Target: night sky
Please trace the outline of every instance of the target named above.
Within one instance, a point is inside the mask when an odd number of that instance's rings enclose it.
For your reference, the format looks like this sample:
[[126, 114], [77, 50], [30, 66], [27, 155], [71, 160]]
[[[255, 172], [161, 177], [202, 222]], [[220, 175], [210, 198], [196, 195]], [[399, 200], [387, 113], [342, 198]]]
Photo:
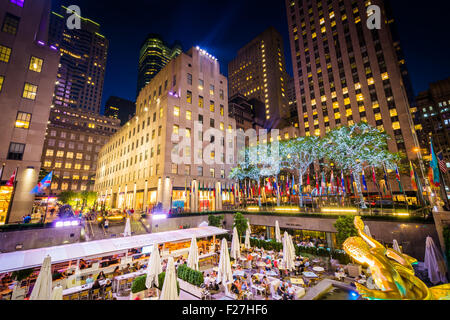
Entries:
[[[82, 16], [92, 19], [101, 25], [101, 33], [106, 36], [110, 43], [103, 96], [103, 104], [109, 96], [113, 95], [135, 101], [138, 60], [140, 46], [149, 33], [159, 33], [169, 45], [178, 39], [186, 52], [190, 47], [198, 45], [219, 59], [221, 66], [221, 72], [226, 75], [228, 62], [233, 59], [240, 48], [270, 26], [274, 26], [284, 37], [287, 72], [292, 75], [292, 66], [286, 14], [284, 0], [143, 0], [125, 1], [91, 0], [53, 0], [54, 9], [63, 4], [67, 5], [75, 4], [80, 6]], [[450, 39], [449, 1], [430, 1], [431, 5], [427, 6], [423, 0], [393, 0], [392, 4], [401, 42], [413, 83], [415, 93], [426, 90], [429, 83], [450, 77]]]

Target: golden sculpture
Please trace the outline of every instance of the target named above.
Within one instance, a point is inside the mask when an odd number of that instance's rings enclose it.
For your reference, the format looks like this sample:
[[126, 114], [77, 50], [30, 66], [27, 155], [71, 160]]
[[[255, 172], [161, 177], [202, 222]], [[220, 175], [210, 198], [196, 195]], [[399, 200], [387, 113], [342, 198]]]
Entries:
[[375, 284], [378, 289], [370, 289], [356, 282], [356, 289], [362, 297], [372, 300], [446, 300], [450, 298], [450, 284], [429, 288], [416, 276], [412, 265], [418, 262], [417, 260], [407, 255], [385, 247], [364, 232], [364, 224], [360, 217], [356, 216], [354, 222], [355, 226], [358, 231], [359, 237], [353, 237], [349, 238], [344, 242], [343, 247], [346, 253], [363, 266], [369, 268]]

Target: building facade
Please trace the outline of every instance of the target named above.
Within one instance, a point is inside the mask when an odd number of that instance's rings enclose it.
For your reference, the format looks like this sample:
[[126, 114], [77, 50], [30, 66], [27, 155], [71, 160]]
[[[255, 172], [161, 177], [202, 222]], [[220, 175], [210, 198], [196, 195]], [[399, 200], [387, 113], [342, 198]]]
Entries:
[[282, 37], [276, 29], [270, 27], [238, 51], [237, 56], [228, 64], [229, 90], [230, 97], [236, 94], [241, 94], [250, 99], [255, 98], [265, 103], [264, 118], [265, 122], [264, 127], [268, 129], [277, 127], [280, 121], [288, 116], [288, 101], [286, 92], [288, 79], [288, 74], [286, 74], [283, 41]]
[[[417, 105], [418, 125], [417, 129], [422, 149], [430, 150], [430, 135], [432, 135], [434, 149], [436, 153], [442, 152], [448, 169], [450, 170], [450, 78], [430, 84], [428, 90], [419, 94], [416, 99]], [[450, 175], [448, 170], [444, 175], [447, 188], [450, 186]]]
[[232, 97], [230, 97], [228, 105], [229, 107], [229, 117], [234, 119], [236, 122], [236, 129], [242, 129], [244, 132], [250, 129], [259, 130], [257, 129], [263, 128], [264, 122], [264, 117], [258, 117], [256, 109], [260, 109], [264, 113], [264, 103], [255, 99], [254, 98], [252, 102], [241, 94], [237, 94]]
[[182, 48], [180, 43], [176, 42], [171, 46], [165, 43], [161, 36], [156, 34], [149, 34], [143, 43], [140, 50], [138, 72], [137, 95], [138, 96], [140, 92], [155, 76], [162, 69], [168, 64], [170, 60], [182, 53]]
[[[2, 134], [0, 140], [0, 160], [3, 168], [0, 180], [0, 224], [16, 222], [21, 221], [24, 215], [31, 213], [34, 197], [30, 192], [37, 183], [40, 166], [40, 162], [46, 127], [52, 102], [52, 96], [54, 89], [59, 59], [59, 54], [55, 47], [49, 47], [47, 36], [51, 2], [46, 0], [40, 1], [20, 1], [0, 0], [0, 17], [3, 19], [0, 32], [0, 104], [2, 111]], [[14, 189], [5, 185], [16, 169], [16, 185]]]
[[55, 106], [51, 111], [41, 160], [43, 169], [48, 172], [53, 171], [53, 177], [50, 194], [56, 195], [63, 191], [71, 190], [75, 192], [86, 191], [92, 191], [94, 184], [98, 158], [98, 154], [102, 146], [106, 144], [110, 137], [118, 131], [120, 127], [120, 120], [98, 115], [99, 114], [85, 112], [80, 109], [76, 109], [68, 107], [61, 107]]
[[110, 96], [106, 102], [105, 106], [104, 115], [112, 118], [121, 120], [121, 125], [123, 125], [128, 121], [135, 115], [135, 111], [136, 107], [134, 102], [129, 100], [114, 96]]
[[108, 41], [100, 32], [100, 25], [92, 20], [82, 17], [78, 17], [81, 21], [81, 29], [68, 29], [66, 25], [67, 18], [72, 14], [66, 14], [66, 7], [62, 6], [61, 14], [52, 11], [50, 23], [49, 43], [57, 47], [61, 54], [60, 65], [58, 71], [57, 83], [55, 88], [53, 105], [58, 106], [69, 107], [82, 109], [87, 112], [100, 113], [105, 72], [107, 59]]
[[[137, 210], [145, 210], [158, 204], [162, 205], [164, 211], [177, 208], [190, 211], [219, 210], [228, 203], [233, 202], [232, 187], [233, 182], [227, 178], [234, 162], [233, 146], [235, 139], [231, 136], [236, 127], [234, 120], [228, 117], [227, 78], [220, 74], [220, 66], [216, 59], [203, 50], [196, 47], [172, 60], [141, 90], [136, 103], [136, 115], [124, 126], [120, 129], [100, 151], [96, 176], [95, 188], [106, 205], [116, 208], [133, 208]], [[183, 157], [183, 161], [175, 160], [176, 156]]]
[[[287, 12], [297, 100], [300, 132], [302, 136], [323, 136], [331, 129], [340, 125], [349, 125], [363, 121], [367, 122], [390, 135], [389, 148], [392, 152], [404, 152], [410, 160], [416, 158], [415, 149], [418, 145], [412, 121], [408, 90], [404, 80], [408, 76], [403, 57], [399, 57], [400, 45], [392, 36], [391, 27], [393, 20], [387, 14], [383, 1], [343, 0], [324, 0], [298, 1], [286, 0]], [[367, 26], [368, 14], [368, 5], [378, 5], [381, 9], [381, 29], [370, 30]], [[406, 176], [402, 178], [402, 185], [411, 191], [410, 179]]]

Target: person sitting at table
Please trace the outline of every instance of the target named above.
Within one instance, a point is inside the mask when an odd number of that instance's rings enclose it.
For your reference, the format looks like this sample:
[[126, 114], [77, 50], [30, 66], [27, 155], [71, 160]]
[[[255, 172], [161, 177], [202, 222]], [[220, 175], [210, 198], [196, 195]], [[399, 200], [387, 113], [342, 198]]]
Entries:
[[130, 264], [128, 263], [125, 268], [122, 269], [123, 274], [126, 274], [130, 272]]
[[270, 291], [270, 283], [267, 277], [265, 276], [264, 276], [261, 282], [261, 286], [265, 289], [265, 293], [267, 297]]
[[89, 284], [94, 282], [94, 281], [92, 277], [92, 275], [90, 275], [86, 278], [86, 282], [84, 283]]
[[103, 271], [102, 271], [98, 274], [97, 279], [98, 280], [105, 280], [106, 278], [106, 277]]
[[121, 275], [123, 273], [120, 271], [120, 267], [118, 266], [114, 269], [113, 273], [113, 277], [116, 277]]
[[96, 279], [91, 288], [92, 290], [99, 289], [102, 287], [100, 283], [100, 280], [98, 279]]
[[239, 282], [237, 278], [238, 277], [234, 277], [234, 281], [232, 282], [230, 291], [234, 294], [236, 294], [239, 298], [240, 292], [239, 286], [240, 288]]
[[286, 293], [289, 300], [293, 300], [295, 296], [295, 290], [291, 282], [289, 281], [286, 289]]
[[285, 298], [285, 296], [286, 291], [284, 287], [284, 282], [280, 282], [280, 283], [277, 289], [277, 294], [283, 298], [283, 300], [287, 300]]

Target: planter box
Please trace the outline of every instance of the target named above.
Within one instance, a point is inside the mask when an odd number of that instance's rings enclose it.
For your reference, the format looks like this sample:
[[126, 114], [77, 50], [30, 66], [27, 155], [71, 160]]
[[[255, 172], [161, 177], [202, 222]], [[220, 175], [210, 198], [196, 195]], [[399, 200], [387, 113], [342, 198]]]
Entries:
[[179, 278], [178, 279], [180, 287], [180, 290], [183, 290], [201, 299], [202, 297], [202, 293], [203, 289], [187, 282]]
[[135, 300], [138, 296], [140, 300], [144, 300], [144, 299], [149, 297], [150, 295], [150, 291], [152, 290], [156, 290], [157, 297], [159, 297], [159, 290], [154, 288], [149, 288], [151, 289], [148, 289], [135, 293], [130, 292], [130, 300]]
[[362, 270], [360, 265], [348, 264], [347, 267], [347, 272], [349, 276], [355, 278], [359, 276], [360, 275]]

